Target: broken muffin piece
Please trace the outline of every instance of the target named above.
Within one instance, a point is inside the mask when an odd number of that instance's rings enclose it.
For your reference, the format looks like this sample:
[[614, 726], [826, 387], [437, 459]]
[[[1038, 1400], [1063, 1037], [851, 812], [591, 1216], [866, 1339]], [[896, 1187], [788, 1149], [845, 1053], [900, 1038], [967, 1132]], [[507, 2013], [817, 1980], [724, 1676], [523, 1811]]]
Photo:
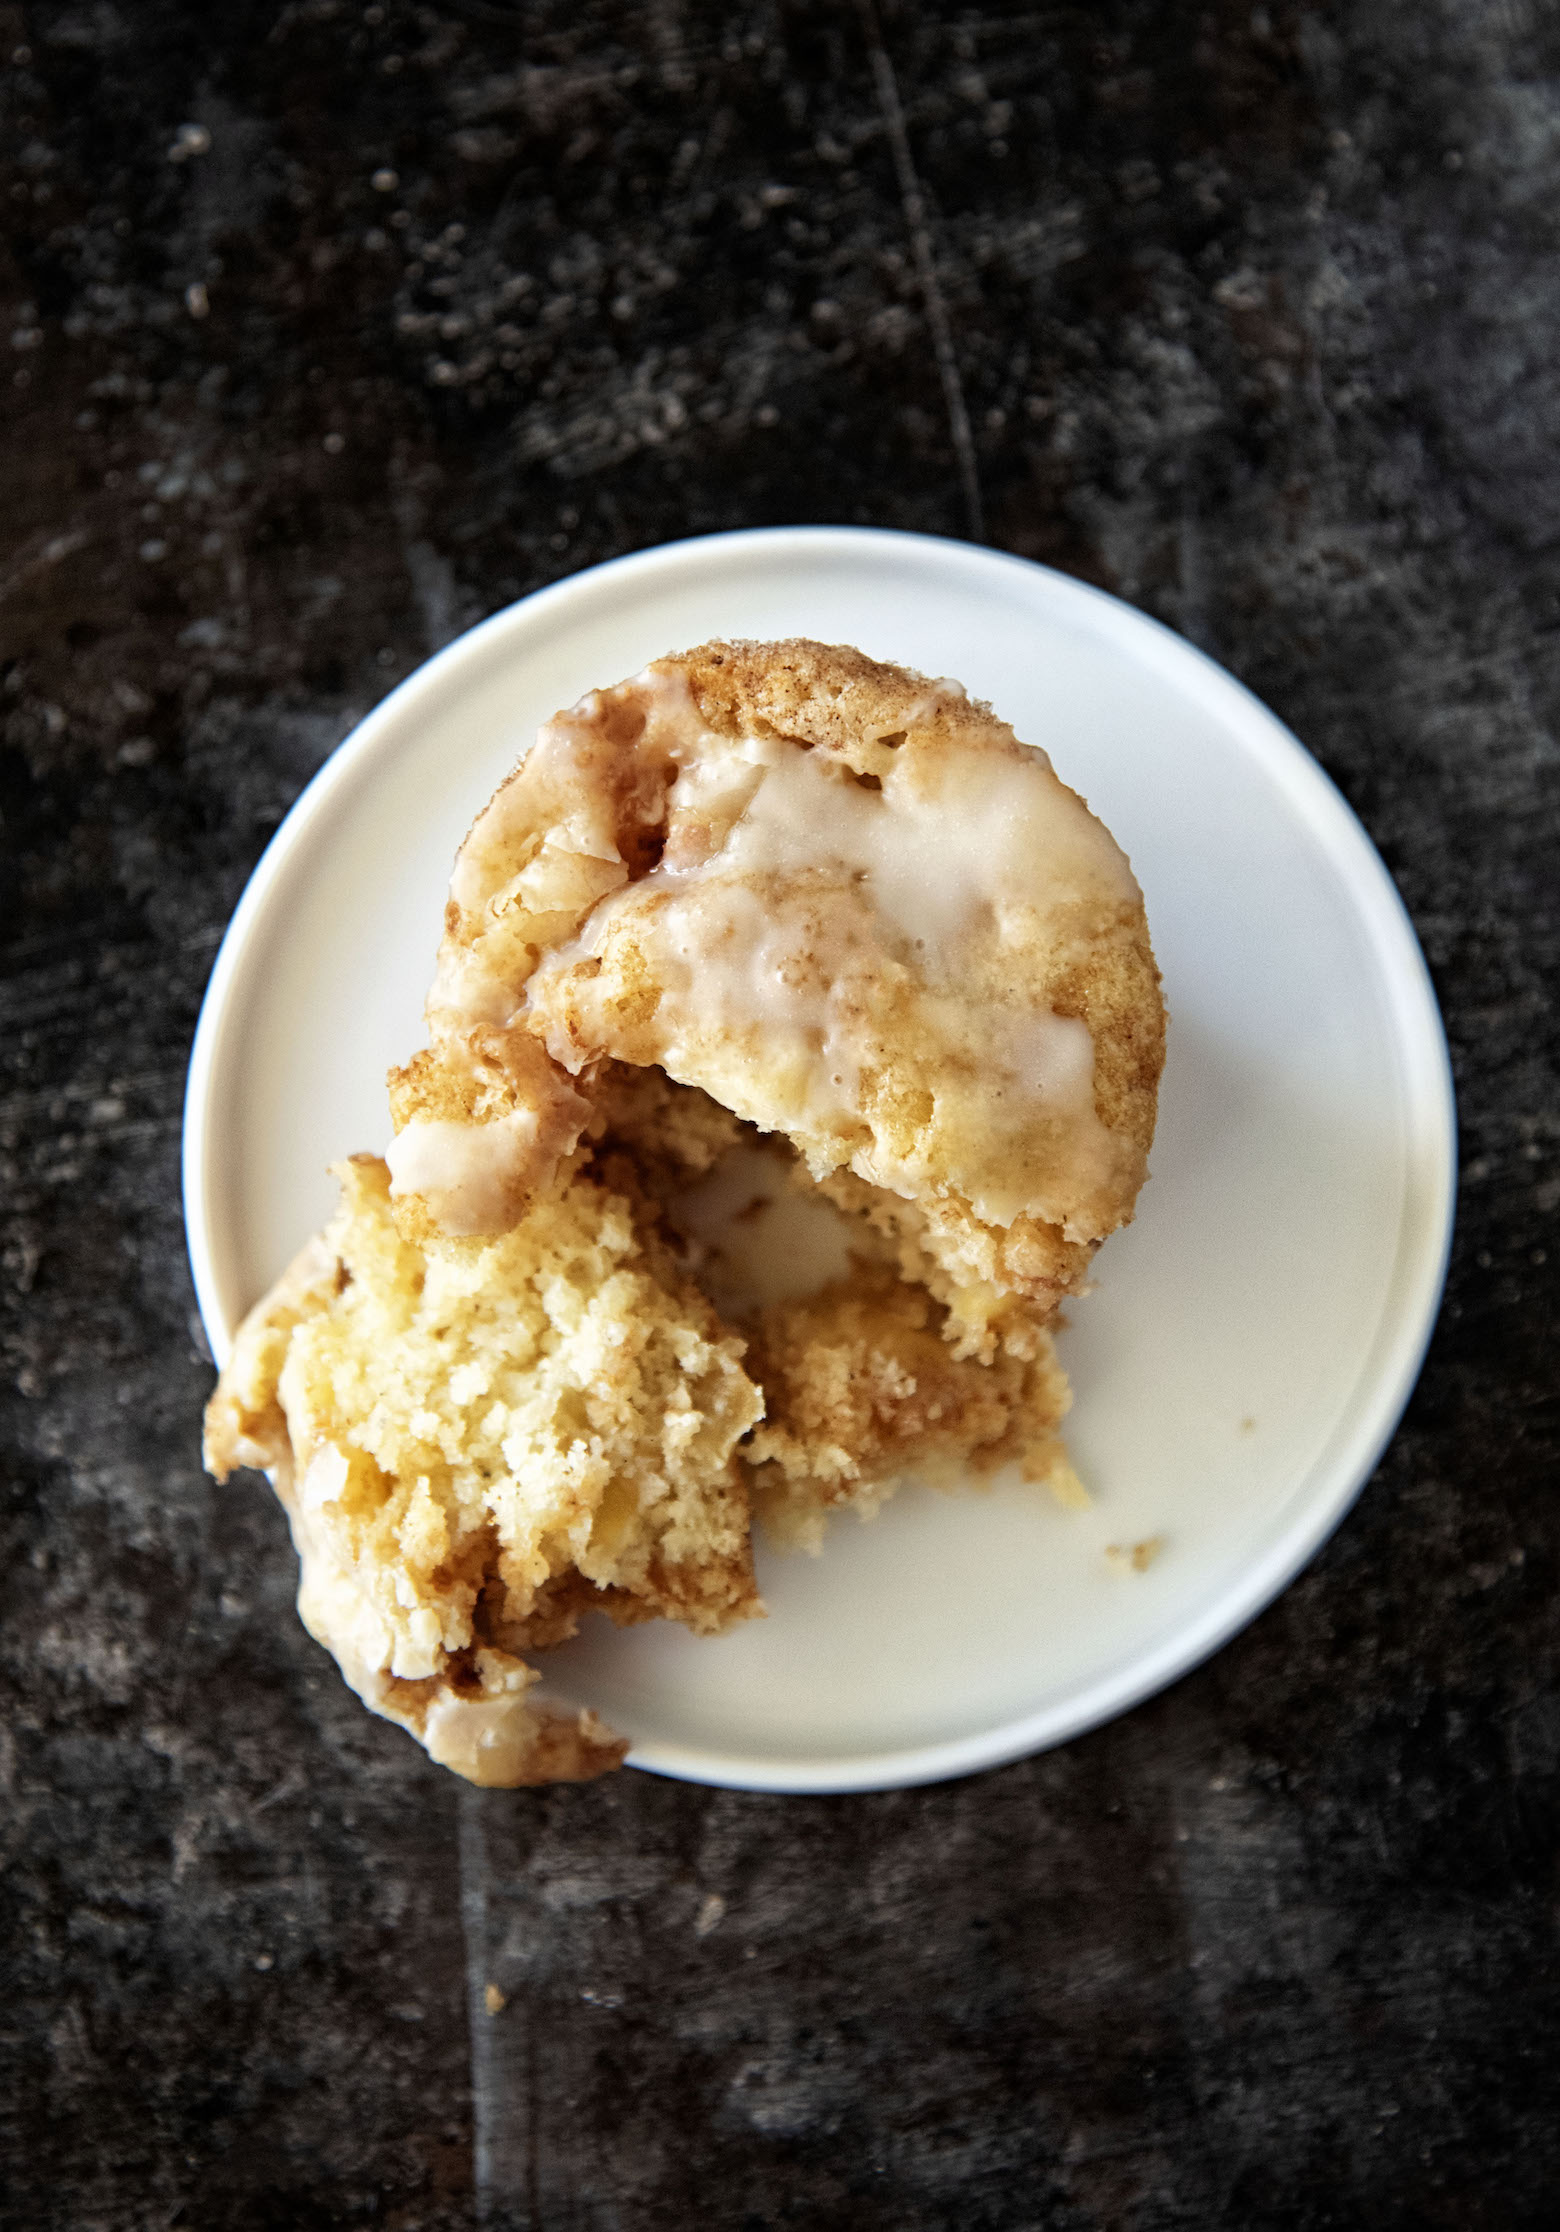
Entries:
[[1080, 1496], [1059, 1433], [1071, 1394], [1048, 1335], [1040, 1333], [1029, 1358], [1002, 1353], [988, 1363], [957, 1356], [943, 1336], [943, 1307], [890, 1269], [858, 1259], [847, 1276], [813, 1296], [770, 1305], [761, 1312], [747, 1367], [764, 1388], [767, 1415], [743, 1449], [753, 1472], [755, 1509], [775, 1541], [816, 1551], [828, 1516], [846, 1506], [869, 1518], [906, 1475], [944, 1488], [1015, 1462], [1028, 1480], [1050, 1483], [1065, 1502]]
[[819, 1186], [789, 1143], [739, 1122], [697, 1089], [674, 1084], [659, 1072], [614, 1067], [603, 1080], [599, 1166], [651, 1195], [695, 1279], [728, 1325], [749, 1339], [745, 1368], [762, 1389], [766, 1414], [739, 1450], [753, 1474], [755, 1510], [771, 1539], [787, 1547], [820, 1548], [828, 1518], [847, 1508], [870, 1517], [906, 1475], [943, 1487], [1012, 1463], [1071, 1502], [1081, 1496], [1058, 1433], [1071, 1397], [1046, 1327], [1009, 1323], [1005, 1342], [987, 1353], [960, 1343], [921, 1260], [905, 1265], [903, 1236], [841, 1206], [830, 1183]]
[[220, 1480], [241, 1464], [271, 1469], [301, 1557], [300, 1615], [368, 1705], [413, 1732], [434, 1757], [474, 1782], [506, 1785], [592, 1777], [618, 1764], [626, 1747], [588, 1714], [565, 1716], [530, 1696], [539, 1676], [521, 1654], [567, 1638], [590, 1607], [624, 1623], [661, 1616], [716, 1634], [759, 1609], [751, 1562], [748, 1496], [735, 1448], [763, 1411], [741, 1351], [630, 1199], [573, 1167], [509, 1231], [493, 1238], [404, 1238], [390, 1216], [388, 1171], [380, 1159], [362, 1155], [337, 1167], [343, 1195], [338, 1215], [245, 1321], [207, 1415], [206, 1460]]

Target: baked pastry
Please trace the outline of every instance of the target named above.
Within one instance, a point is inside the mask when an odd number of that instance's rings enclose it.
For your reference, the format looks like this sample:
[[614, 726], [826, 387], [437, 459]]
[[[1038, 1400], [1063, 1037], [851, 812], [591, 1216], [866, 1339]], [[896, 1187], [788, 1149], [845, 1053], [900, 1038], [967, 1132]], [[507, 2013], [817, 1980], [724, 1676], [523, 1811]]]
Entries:
[[1139, 891], [1121, 849], [1039, 752], [961, 690], [834, 646], [713, 642], [587, 697], [551, 722], [472, 827], [456, 861], [423, 1052], [392, 1076], [392, 1199], [406, 1231], [498, 1232], [519, 1217], [591, 1121], [593, 1083], [608, 1060], [661, 1070], [791, 1146], [843, 1206], [879, 1226], [946, 1311], [944, 1330], [958, 1352], [989, 1358], [1014, 1337], [1021, 1349], [1084, 1279], [1094, 1250], [1129, 1215], [1146, 1171], [1163, 1050], [1163, 1009]]
[[[710, 643], [587, 698], [551, 722], [475, 823], [456, 860], [423, 1051], [389, 1078], [396, 1133], [386, 1155], [342, 1165], [342, 1211], [246, 1322], [208, 1413], [207, 1463], [271, 1469], [300, 1549], [302, 1616], [364, 1698], [471, 1780], [510, 1783], [587, 1777], [617, 1763], [626, 1747], [590, 1717], [539, 1705], [528, 1654], [564, 1638], [592, 1605], [621, 1622], [665, 1615], [712, 1634], [755, 1611], [748, 1507], [783, 1541], [817, 1548], [829, 1512], [871, 1514], [905, 1471], [943, 1482], [1012, 1462], [1071, 1501], [1080, 1495], [1058, 1432], [1069, 1398], [1050, 1332], [1104, 1237], [1131, 1215], [1152, 1135], [1165, 1020], [1139, 892], [1120, 848], [1037, 752], [962, 691], [834, 646]], [[760, 1148], [770, 1177], [736, 1222], [783, 1194], [832, 1225], [828, 1265], [796, 1283], [754, 1282], [693, 1205]]]
[[764, 1393], [766, 1417], [743, 1445], [756, 1510], [771, 1537], [784, 1546], [819, 1550], [827, 1517], [843, 1506], [872, 1517], [905, 1474], [942, 1488], [1014, 1463], [1028, 1480], [1047, 1483], [1063, 1502], [1086, 1501], [1059, 1434], [1071, 1393], [1048, 1334], [1039, 1333], [1028, 1356], [1001, 1353], [988, 1363], [958, 1355], [943, 1336], [945, 1312], [929, 1293], [888, 1268], [858, 1261], [851, 1275], [806, 1298], [769, 1305], [758, 1316], [745, 1365]]
[[367, 1704], [415, 1733], [433, 1757], [480, 1784], [585, 1779], [618, 1764], [626, 1747], [589, 1714], [562, 1715], [530, 1697], [538, 1676], [522, 1655], [568, 1637], [589, 1605], [624, 1623], [660, 1616], [715, 1634], [759, 1609], [751, 1566], [748, 1491], [735, 1447], [763, 1410], [740, 1351], [634, 1202], [584, 1169], [566, 1171], [515, 1228], [489, 1239], [402, 1236], [390, 1217], [385, 1163], [362, 1155], [338, 1167], [340, 1211], [244, 1322], [207, 1414], [206, 1463], [220, 1480], [241, 1464], [271, 1470], [300, 1557], [299, 1613]]
[[921, 1285], [902, 1276], [895, 1245], [838, 1208], [785, 1143], [756, 1136], [696, 1089], [674, 1085], [660, 1073], [612, 1064], [598, 1081], [600, 1113], [593, 1123], [593, 1167], [654, 1198], [695, 1279], [727, 1324], [747, 1338], [745, 1367], [764, 1395], [764, 1419], [738, 1446], [751, 1481], [755, 1513], [771, 1538], [789, 1548], [820, 1549], [827, 1519], [845, 1506], [869, 1518], [906, 1474], [943, 1487], [1011, 1463], [1068, 1502], [1082, 1497], [1059, 1433], [1071, 1395], [1046, 1328], [1030, 1328], [988, 1363], [958, 1352], [947, 1336], [947, 1310]]

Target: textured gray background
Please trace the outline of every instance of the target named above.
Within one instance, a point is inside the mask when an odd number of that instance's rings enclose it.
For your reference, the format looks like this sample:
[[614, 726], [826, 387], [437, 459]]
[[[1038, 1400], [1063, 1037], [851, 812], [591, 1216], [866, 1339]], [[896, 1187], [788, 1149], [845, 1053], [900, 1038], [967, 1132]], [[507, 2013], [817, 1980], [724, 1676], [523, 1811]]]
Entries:
[[[1560, 1678], [1556, 1606], [1556, 716], [1560, 663], [1560, 12], [1547, 0], [1050, 7], [555, 1], [0, 4], [3, 385], [0, 1101], [5, 1929], [0, 2019], [7, 2225], [34, 2227], [762, 2228], [1521, 2228], [1555, 2221]], [[1450, 1295], [1418, 1395], [1363, 1502], [1303, 1580], [1208, 1667], [1125, 1720], [1047, 1757], [932, 1791], [816, 1802], [714, 1793], [633, 1776], [557, 1794], [468, 1794], [359, 1709], [295, 1623], [281, 1515], [252, 1478], [217, 1493], [197, 1469], [198, 1413], [210, 1383], [181, 1246], [177, 1165], [182, 1069], [215, 943], [265, 839], [320, 760], [390, 683], [475, 617], [584, 564], [694, 530], [801, 520], [866, 521], [982, 537], [1102, 582], [1207, 645], [1304, 736], [1365, 818], [1413, 911], [1443, 999], [1458, 1074], [1465, 1163]], [[489, 1978], [510, 1995], [496, 2019], [467, 1998]]]

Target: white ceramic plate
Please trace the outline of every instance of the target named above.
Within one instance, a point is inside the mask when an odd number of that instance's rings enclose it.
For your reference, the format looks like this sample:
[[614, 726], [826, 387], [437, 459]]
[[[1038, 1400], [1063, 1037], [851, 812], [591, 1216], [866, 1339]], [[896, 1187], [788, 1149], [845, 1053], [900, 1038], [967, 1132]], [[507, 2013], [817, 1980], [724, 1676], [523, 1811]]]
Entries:
[[[633, 1764], [703, 1782], [797, 1792], [889, 1787], [965, 1773], [1066, 1739], [1154, 1692], [1205, 1656], [1269, 1602], [1323, 1542], [1371, 1471], [1413, 1385], [1438, 1302], [1450, 1229], [1455, 1132], [1445, 1040], [1421, 954], [1391, 882], [1356, 819], [1312, 759], [1260, 703], [1188, 644], [1115, 599], [1045, 569], [968, 545], [867, 529], [794, 529], [712, 536], [617, 560], [545, 590], [469, 632], [399, 686], [334, 754], [279, 829], [237, 911], [214, 970], [192, 1058], [186, 1117], [185, 1208], [199, 1301], [214, 1351], [334, 1201], [326, 1163], [387, 1138], [384, 1069], [416, 1046], [452, 855], [475, 813], [548, 714], [663, 652], [715, 636], [815, 636], [962, 681], [1050, 754], [1127, 848], [1143, 887], [1173, 1023], [1151, 1179], [1132, 1227], [1109, 1242], [1062, 1346], [1076, 1395], [1069, 1443], [1095, 1505], [1080, 1515], [1017, 1483], [953, 1496], [907, 1487], [872, 1524], [837, 1521], [822, 1558], [759, 1556], [769, 1618], [713, 1643], [664, 1625], [617, 1632], [600, 1620], [550, 1661], [549, 1686], [633, 1737]], [[1109, 1553], [1158, 1536], [1163, 1547], [1145, 1571]]]

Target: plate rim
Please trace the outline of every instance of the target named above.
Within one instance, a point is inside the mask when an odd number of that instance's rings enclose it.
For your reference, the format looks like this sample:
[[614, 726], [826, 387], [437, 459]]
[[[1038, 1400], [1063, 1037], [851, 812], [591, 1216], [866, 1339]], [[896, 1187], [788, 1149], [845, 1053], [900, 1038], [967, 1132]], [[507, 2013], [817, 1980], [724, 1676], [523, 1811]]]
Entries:
[[213, 1192], [219, 1161], [212, 1135], [213, 1104], [237, 1004], [273, 891], [336, 793], [388, 744], [416, 706], [510, 638], [544, 626], [554, 609], [725, 555], [759, 563], [779, 554], [891, 558], [1041, 587], [1050, 605], [1134, 634], [1160, 674], [1224, 710], [1235, 742], [1257, 759], [1307, 825], [1361, 919], [1376, 963], [1402, 1095], [1404, 1202], [1383, 1304], [1369, 1352], [1323, 1446], [1292, 1493], [1295, 1516], [1191, 1621], [1180, 1621], [1128, 1661], [1025, 1716], [957, 1737], [873, 1752], [760, 1757], [663, 1740], [636, 1744], [625, 1764], [693, 1784], [781, 1794], [838, 1794], [920, 1786], [1011, 1763], [1086, 1733], [1178, 1681], [1259, 1616], [1315, 1556], [1364, 1491], [1415, 1388], [1440, 1310], [1455, 1218], [1457, 1158], [1455, 1089], [1445, 1031], [1428, 966], [1402, 896], [1360, 819], [1319, 761], [1260, 698], [1200, 648], [1122, 598], [1037, 562], [957, 539], [873, 526], [756, 527], [680, 539], [622, 555], [553, 582], [490, 615], [423, 661], [357, 723], [305, 785], [267, 844], [234, 910], [213, 963], [190, 1053], [183, 1107], [181, 1166], [186, 1240], [198, 1306], [215, 1361], [225, 1362], [234, 1332], [216, 1259]]

